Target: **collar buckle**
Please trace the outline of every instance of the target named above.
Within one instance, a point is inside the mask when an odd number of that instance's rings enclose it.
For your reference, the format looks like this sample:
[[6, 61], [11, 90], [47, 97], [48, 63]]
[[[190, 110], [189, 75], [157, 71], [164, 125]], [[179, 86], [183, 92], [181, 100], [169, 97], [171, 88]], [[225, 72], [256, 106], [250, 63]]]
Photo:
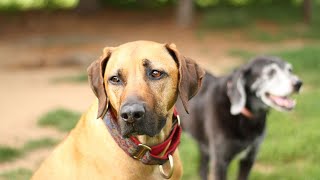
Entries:
[[138, 146], [139, 148], [137, 152], [133, 155], [133, 158], [136, 159], [141, 160], [145, 154], [149, 151], [151, 151], [151, 148], [148, 146], [143, 144], [139, 144]]

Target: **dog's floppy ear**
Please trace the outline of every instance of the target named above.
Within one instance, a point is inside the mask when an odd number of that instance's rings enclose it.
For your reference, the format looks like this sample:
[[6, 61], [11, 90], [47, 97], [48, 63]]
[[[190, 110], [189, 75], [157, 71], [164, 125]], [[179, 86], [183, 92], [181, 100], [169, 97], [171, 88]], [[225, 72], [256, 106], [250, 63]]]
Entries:
[[242, 68], [239, 68], [241, 69], [237, 69], [231, 76], [231, 79], [228, 81], [227, 86], [227, 94], [231, 103], [231, 106], [230, 111], [232, 115], [236, 115], [241, 113], [241, 112], [245, 106], [246, 102], [245, 84], [244, 75], [244, 71], [246, 71]]
[[186, 112], [188, 113], [188, 102], [198, 91], [201, 86], [201, 83], [203, 78], [205, 74], [205, 71], [197, 64], [191, 59], [183, 56], [180, 54], [176, 47], [176, 45], [171, 43], [172, 44], [166, 44], [165, 46], [170, 54], [174, 59], [177, 63], [179, 68], [179, 85], [178, 83], [179, 94]]
[[106, 109], [107, 108], [108, 100], [104, 83], [104, 74], [107, 62], [111, 54], [111, 52], [110, 48], [104, 48], [103, 53], [103, 54], [99, 59], [95, 61], [89, 66], [87, 70], [89, 83], [94, 93], [98, 99], [98, 111], [97, 118], [101, 117]]

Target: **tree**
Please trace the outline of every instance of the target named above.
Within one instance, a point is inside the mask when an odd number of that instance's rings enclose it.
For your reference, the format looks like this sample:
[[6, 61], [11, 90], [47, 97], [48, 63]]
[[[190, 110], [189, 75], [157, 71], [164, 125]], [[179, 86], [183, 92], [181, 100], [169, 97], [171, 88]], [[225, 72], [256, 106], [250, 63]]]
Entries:
[[77, 10], [80, 12], [91, 12], [96, 10], [99, 9], [100, 5], [100, 1], [98, 0], [79, 0], [79, 2], [77, 6]]
[[180, 27], [185, 27], [183, 28], [190, 26], [193, 20], [193, 15], [194, 7], [193, 0], [178, 0], [177, 3], [177, 22]]
[[304, 0], [303, 3], [303, 11], [304, 19], [305, 23], [306, 23], [310, 24], [312, 19], [312, 1], [310, 0]]

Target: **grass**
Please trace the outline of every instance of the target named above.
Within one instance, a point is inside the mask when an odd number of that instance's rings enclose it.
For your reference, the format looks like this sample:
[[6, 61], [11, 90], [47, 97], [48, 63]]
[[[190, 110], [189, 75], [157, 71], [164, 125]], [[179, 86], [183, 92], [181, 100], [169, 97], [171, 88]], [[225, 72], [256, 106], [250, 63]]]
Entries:
[[183, 175], [182, 179], [188, 179], [192, 180], [201, 179], [199, 178], [201, 177], [197, 176], [198, 172], [198, 167], [199, 167], [198, 163], [199, 159], [199, 154], [197, 145], [195, 141], [187, 134], [183, 133], [182, 136], [181, 143], [179, 147], [179, 151], [182, 162], [184, 166], [183, 167]]
[[233, 34], [233, 32], [240, 32], [249, 39], [264, 42], [276, 42], [289, 39], [320, 39], [320, 34], [318, 33], [320, 30], [320, 14], [315, 12], [320, 10], [319, 4], [314, 4], [313, 9], [313, 18], [310, 24], [305, 24], [303, 20], [302, 8], [301, 6], [291, 5], [287, 3], [282, 3], [279, 1], [280, 4], [275, 3], [266, 5], [262, 4], [250, 5], [238, 7], [232, 7], [228, 6], [224, 7], [219, 6], [208, 9], [203, 13], [203, 17], [200, 26], [200, 31], [219, 31], [223, 30], [227, 34]]
[[57, 140], [49, 138], [40, 138], [42, 139], [30, 140], [28, 142], [24, 144], [22, 148], [23, 152], [29, 152], [39, 149], [44, 148], [51, 147], [55, 146], [58, 142]]
[[30, 179], [32, 175], [32, 171], [28, 169], [20, 168], [19, 169], [11, 170], [0, 174], [1, 179], [6, 180], [23, 180]]
[[40, 138], [42, 139], [31, 140], [27, 142], [21, 147], [20, 148], [7, 146], [5, 145], [0, 145], [0, 163], [6, 162], [10, 162], [15, 160], [18, 158], [22, 157], [28, 153], [33, 151], [39, 149], [45, 148], [52, 147], [57, 144], [57, 140], [56, 140], [49, 138]]
[[51, 82], [56, 83], [81, 83], [88, 82], [88, 75], [85, 73], [78, 73], [80, 74], [70, 76], [60, 77], [55, 78], [51, 80]]
[[11, 147], [3, 145], [0, 145], [0, 163], [7, 162], [9, 162], [16, 159], [17, 158], [21, 156], [21, 151], [18, 149]]
[[44, 127], [53, 127], [57, 129], [62, 132], [66, 132], [72, 129], [80, 118], [80, 113], [60, 108], [53, 110], [45, 114], [41, 117], [40, 118], [38, 122], [38, 125]]
[[[317, 180], [320, 176], [320, 146], [319, 142], [320, 136], [320, 130], [319, 132], [320, 123], [319, 119], [320, 115], [319, 106], [320, 108], [320, 76], [319, 78], [320, 67], [320, 45], [307, 46], [299, 49], [284, 50], [270, 53], [280, 57], [292, 63], [295, 73], [299, 75], [304, 81], [304, 86], [312, 88], [305, 88], [300, 95], [296, 96], [298, 104], [294, 111], [287, 113], [272, 110], [268, 118], [267, 134], [257, 158], [256, 164], [265, 168], [254, 168], [251, 174], [251, 179], [264, 180], [276, 179], [287, 180], [294, 180], [298, 179], [309, 180]], [[185, 175], [183, 179], [191, 180], [200, 178], [195, 172], [194, 168], [198, 167], [198, 163], [189, 163], [192, 162], [198, 162], [198, 154], [195, 150], [195, 145], [190, 138], [184, 137], [180, 149], [182, 161], [184, 162]], [[255, 55], [254, 53], [238, 50], [232, 50], [230, 53], [241, 57], [246, 60]], [[230, 167], [228, 175], [229, 179], [235, 179], [238, 167], [238, 160], [234, 160]]]

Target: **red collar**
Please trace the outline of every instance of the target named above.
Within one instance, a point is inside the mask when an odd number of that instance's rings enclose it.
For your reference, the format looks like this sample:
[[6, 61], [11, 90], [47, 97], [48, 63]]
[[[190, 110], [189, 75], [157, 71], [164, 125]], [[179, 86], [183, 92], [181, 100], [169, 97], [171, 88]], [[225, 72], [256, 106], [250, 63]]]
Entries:
[[[174, 121], [172, 130], [168, 138], [163, 142], [155, 146], [149, 147], [141, 143], [137, 138], [133, 137], [127, 138], [123, 138], [120, 133], [120, 128], [116, 121], [108, 110], [103, 119], [110, 133], [119, 146], [121, 148], [130, 156], [135, 159], [139, 159], [142, 163], [150, 165], [161, 165], [168, 161], [170, 155], [172, 155], [178, 146], [180, 142], [181, 135], [182, 129], [180, 125], [179, 117], [177, 112], [175, 108], [173, 117], [175, 121]], [[164, 155], [160, 156], [163, 151]], [[167, 149], [164, 153], [164, 151], [167, 147]]]
[[253, 119], [253, 114], [248, 108], [244, 107], [241, 112], [241, 114], [249, 119]]

